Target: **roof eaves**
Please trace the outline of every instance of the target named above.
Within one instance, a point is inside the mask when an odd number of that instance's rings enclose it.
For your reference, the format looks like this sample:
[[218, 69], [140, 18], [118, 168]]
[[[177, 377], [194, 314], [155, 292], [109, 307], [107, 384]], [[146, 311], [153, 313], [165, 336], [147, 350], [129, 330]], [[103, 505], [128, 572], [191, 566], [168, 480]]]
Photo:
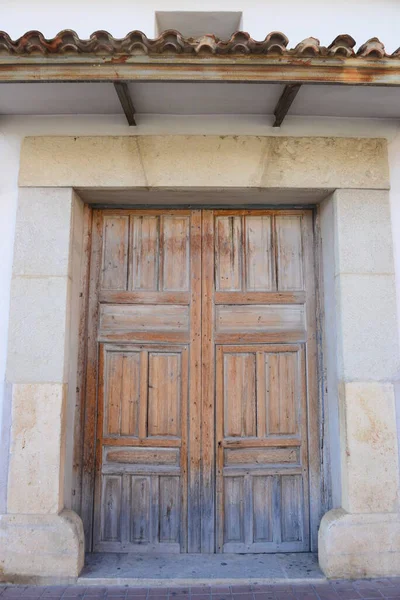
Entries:
[[154, 39], [150, 39], [142, 31], [132, 31], [123, 38], [115, 38], [107, 31], [96, 31], [87, 39], [81, 39], [73, 30], [64, 30], [49, 40], [39, 31], [29, 31], [15, 41], [5, 32], [0, 32], [0, 57], [9, 56], [27, 57], [37, 55], [48, 57], [73, 55], [124, 56], [146, 55], [151, 56], [168, 55], [190, 57], [206, 57], [210, 55], [223, 56], [247, 55], [260, 57], [264, 56], [307, 57], [322, 57], [381, 59], [400, 58], [400, 48], [388, 55], [383, 44], [378, 38], [371, 38], [356, 50], [356, 42], [349, 34], [338, 35], [329, 46], [322, 46], [317, 38], [310, 37], [302, 41], [293, 48], [288, 48], [289, 40], [282, 32], [271, 32], [261, 41], [254, 40], [248, 33], [240, 31], [234, 33], [229, 40], [222, 40], [211, 34], [195, 38], [188, 38], [174, 30], [167, 30]]

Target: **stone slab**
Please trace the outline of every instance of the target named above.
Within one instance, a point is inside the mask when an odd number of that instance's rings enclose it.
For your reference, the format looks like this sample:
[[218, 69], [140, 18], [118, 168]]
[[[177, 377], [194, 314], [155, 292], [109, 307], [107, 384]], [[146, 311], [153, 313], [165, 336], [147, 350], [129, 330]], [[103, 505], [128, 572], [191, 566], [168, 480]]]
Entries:
[[19, 193], [16, 225], [13, 276], [33, 276], [37, 277], [56, 276], [69, 276], [69, 260], [72, 205], [72, 190], [60, 188], [30, 188], [28, 189], [20, 189]]
[[338, 379], [346, 381], [394, 381], [400, 373], [400, 356], [397, 329], [396, 295], [394, 274], [339, 274], [335, 280], [336, 314], [338, 350]]
[[63, 440], [65, 424], [65, 405], [66, 385], [58, 384], [14, 384], [12, 398], [12, 416], [8, 486], [7, 512], [25, 514], [56, 514], [64, 507], [63, 488], [64, 447]]
[[342, 507], [350, 513], [393, 513], [399, 511], [399, 474], [398, 449], [394, 389], [392, 384], [371, 382], [353, 382], [340, 385], [341, 440], [342, 460]]
[[11, 383], [65, 382], [67, 377], [68, 361], [65, 360], [65, 352], [68, 339], [66, 330], [68, 310], [70, 278], [66, 277], [17, 277], [12, 279], [11, 290], [8, 353], [6, 379]]
[[336, 242], [337, 250], [335, 269], [335, 274], [394, 274], [394, 264], [390, 208], [389, 193], [385, 191], [373, 190], [337, 190], [334, 195], [334, 201], [336, 216], [337, 238]]
[[328, 578], [351, 578], [349, 579], [400, 576], [400, 514], [349, 514], [341, 508], [328, 512], [322, 519], [319, 531], [319, 563], [322, 570]]
[[138, 147], [137, 138], [128, 136], [118, 137], [85, 137], [51, 136], [49, 137], [29, 137], [24, 140], [21, 150], [19, 181], [19, 186], [46, 186], [64, 187], [87, 186], [147, 186]]
[[263, 171], [260, 183], [261, 187], [319, 187], [385, 189], [389, 188], [389, 176], [386, 140], [378, 139], [306, 137], [294, 137], [280, 138], [268, 138], [267, 150], [263, 162]]
[[0, 515], [0, 581], [15, 582], [25, 582], [39, 576], [43, 578], [50, 577], [55, 579], [77, 577], [82, 569], [84, 562], [84, 541], [83, 526], [81, 520], [75, 512], [65, 510], [58, 515]]
[[166, 581], [175, 585], [215, 584], [243, 584], [256, 581], [260, 583], [279, 581], [291, 582], [295, 580], [309, 581], [316, 580], [320, 581], [325, 578], [318, 566], [317, 555], [312, 553], [264, 554], [253, 555], [225, 554], [197, 554], [155, 555], [112, 553], [87, 554], [84, 568], [77, 582], [83, 585], [129, 584], [140, 585], [165, 585]]
[[155, 135], [154, 136], [96, 137], [26, 137], [22, 145], [19, 186], [128, 187], [186, 187], [301, 188], [350, 188], [389, 189], [389, 176], [386, 140], [362, 138], [282, 137], [247, 136]]

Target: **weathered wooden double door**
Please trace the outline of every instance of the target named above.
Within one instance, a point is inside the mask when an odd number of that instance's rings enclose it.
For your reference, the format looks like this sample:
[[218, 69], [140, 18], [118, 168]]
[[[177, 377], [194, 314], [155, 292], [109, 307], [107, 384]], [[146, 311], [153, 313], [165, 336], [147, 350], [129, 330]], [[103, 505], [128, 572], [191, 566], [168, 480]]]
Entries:
[[316, 477], [309, 456], [309, 433], [316, 421], [313, 256], [311, 211], [238, 210], [94, 210], [91, 268], [92, 309], [89, 320], [89, 341], [88, 396], [96, 397], [94, 511], [91, 525], [94, 551], [187, 552], [249, 552], [308, 551], [310, 546], [310, 478]]

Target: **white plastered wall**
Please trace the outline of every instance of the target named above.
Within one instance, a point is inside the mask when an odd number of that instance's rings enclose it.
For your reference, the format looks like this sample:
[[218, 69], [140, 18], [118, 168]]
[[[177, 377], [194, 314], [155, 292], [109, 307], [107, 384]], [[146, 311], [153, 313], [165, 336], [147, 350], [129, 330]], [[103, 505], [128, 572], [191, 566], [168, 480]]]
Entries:
[[[396, 280], [396, 294], [397, 304], [398, 326], [400, 333], [400, 132], [398, 128], [395, 134], [389, 145], [390, 184], [391, 184], [390, 196], [391, 206], [391, 217], [394, 257], [394, 261]], [[394, 383], [395, 385], [396, 410], [398, 438], [400, 442], [400, 374], [399, 372]], [[400, 455], [400, 443], [399, 444], [399, 457]]]

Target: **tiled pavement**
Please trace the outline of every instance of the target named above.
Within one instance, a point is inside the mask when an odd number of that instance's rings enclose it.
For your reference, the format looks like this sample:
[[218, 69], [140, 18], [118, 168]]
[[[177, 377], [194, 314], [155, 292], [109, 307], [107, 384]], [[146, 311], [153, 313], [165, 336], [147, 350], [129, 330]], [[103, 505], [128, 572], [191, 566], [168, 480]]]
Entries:
[[342, 600], [375, 599], [386, 598], [390, 600], [400, 600], [400, 578], [383, 579], [352, 581], [323, 581], [313, 584], [240, 585], [224, 586], [172, 587], [141, 588], [129, 586], [112, 586], [108, 587], [71, 585], [67, 586], [14, 586], [0, 585], [0, 600], [96, 600], [100, 599], [109, 600]]

